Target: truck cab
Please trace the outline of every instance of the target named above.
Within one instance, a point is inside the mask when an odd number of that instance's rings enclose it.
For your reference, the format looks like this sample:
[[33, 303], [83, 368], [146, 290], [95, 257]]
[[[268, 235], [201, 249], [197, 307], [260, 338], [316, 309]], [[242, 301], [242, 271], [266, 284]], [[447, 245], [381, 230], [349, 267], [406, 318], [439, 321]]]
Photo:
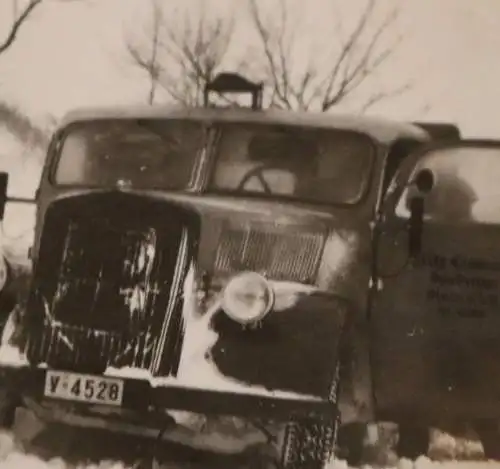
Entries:
[[[457, 392], [460, 366], [469, 366], [477, 374], [492, 372], [496, 366], [493, 292], [484, 294], [472, 317], [435, 305], [454, 296], [440, 287], [457, 282], [459, 291], [470, 285], [491, 290], [494, 280], [453, 278], [437, 269], [442, 255], [468, 270], [494, 252], [495, 228], [488, 225], [485, 249], [478, 240], [466, 261], [456, 256], [478, 227], [455, 212], [446, 226], [430, 217], [432, 195], [446, 183], [440, 166], [461, 160], [454, 152], [473, 154], [479, 147], [461, 141], [459, 129], [452, 124], [395, 122], [380, 118], [273, 110], [262, 108], [262, 86], [230, 74], [222, 74], [206, 88], [207, 105], [191, 109], [162, 106], [87, 109], [71, 112], [52, 136], [36, 200], [36, 217], [27, 292], [18, 295], [16, 308], [3, 310], [5, 326], [0, 354], [2, 382], [6, 389], [4, 425], [8, 425], [12, 407], [24, 405], [42, 419], [160, 439], [208, 449], [199, 434], [218, 427], [233, 434], [232, 452], [267, 447], [265, 455], [283, 468], [324, 468], [335, 456], [360, 461], [363, 437], [347, 430], [384, 419], [401, 423], [400, 455], [426, 450], [426, 428], [454, 418], [485, 417], [496, 401], [492, 389], [483, 389], [477, 401], [470, 380]], [[209, 93], [248, 92], [252, 97], [251, 108], [211, 106]], [[466, 200], [454, 194], [449, 200], [463, 208]], [[476, 344], [489, 356], [473, 366], [480, 357]], [[418, 449], [406, 443], [418, 434]]]

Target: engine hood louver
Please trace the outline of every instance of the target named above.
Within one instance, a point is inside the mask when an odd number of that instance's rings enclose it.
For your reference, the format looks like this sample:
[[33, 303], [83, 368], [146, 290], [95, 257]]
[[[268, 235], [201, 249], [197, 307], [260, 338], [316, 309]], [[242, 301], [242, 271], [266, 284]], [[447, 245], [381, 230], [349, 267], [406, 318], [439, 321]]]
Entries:
[[215, 271], [230, 274], [243, 270], [250, 270], [259, 272], [275, 280], [294, 281], [309, 284], [314, 283], [327, 235], [326, 229], [297, 226], [284, 226], [267, 223], [258, 223], [243, 225], [228, 222], [222, 224], [215, 259]]

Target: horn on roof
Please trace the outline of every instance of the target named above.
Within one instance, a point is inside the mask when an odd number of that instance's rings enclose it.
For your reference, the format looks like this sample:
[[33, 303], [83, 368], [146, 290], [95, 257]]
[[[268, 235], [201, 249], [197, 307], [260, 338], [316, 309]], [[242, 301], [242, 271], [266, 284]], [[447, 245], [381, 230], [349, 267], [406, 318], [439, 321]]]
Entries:
[[456, 124], [443, 122], [440, 123], [436, 122], [413, 122], [413, 124], [421, 128], [425, 131], [428, 132], [432, 139], [433, 140], [444, 140], [453, 141], [461, 139], [461, 133], [459, 128]]
[[204, 91], [204, 106], [209, 108], [210, 104], [209, 97], [211, 92], [217, 92], [219, 95], [228, 93], [237, 94], [250, 93], [252, 96], [252, 109], [256, 110], [262, 108], [263, 82], [256, 83], [249, 80], [237, 73], [224, 72], [216, 75], [214, 79], [206, 84]]

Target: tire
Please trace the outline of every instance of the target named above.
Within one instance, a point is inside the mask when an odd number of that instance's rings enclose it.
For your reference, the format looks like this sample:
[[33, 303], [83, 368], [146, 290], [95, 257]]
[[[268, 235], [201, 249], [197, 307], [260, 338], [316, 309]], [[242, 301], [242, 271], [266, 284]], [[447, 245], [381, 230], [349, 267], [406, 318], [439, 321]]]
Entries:
[[485, 457], [491, 460], [500, 461], [500, 431], [498, 423], [496, 420], [486, 420], [475, 423], [475, 429], [482, 444]]
[[399, 435], [396, 452], [399, 457], [414, 460], [423, 455], [427, 455], [430, 444], [430, 433], [428, 427], [412, 423], [408, 423], [404, 422], [399, 424]]
[[20, 399], [14, 396], [6, 390], [0, 388], [0, 430], [10, 430], [14, 427], [16, 410], [20, 405]]
[[285, 469], [324, 469], [328, 463], [335, 449], [338, 425], [337, 421], [329, 422], [312, 419], [300, 419], [289, 424], [286, 431], [283, 451], [282, 466]]
[[360, 466], [363, 462], [365, 447], [364, 442], [367, 432], [366, 424], [360, 423], [352, 423], [340, 427], [338, 435], [338, 445], [340, 458], [346, 461], [350, 467], [355, 467]]

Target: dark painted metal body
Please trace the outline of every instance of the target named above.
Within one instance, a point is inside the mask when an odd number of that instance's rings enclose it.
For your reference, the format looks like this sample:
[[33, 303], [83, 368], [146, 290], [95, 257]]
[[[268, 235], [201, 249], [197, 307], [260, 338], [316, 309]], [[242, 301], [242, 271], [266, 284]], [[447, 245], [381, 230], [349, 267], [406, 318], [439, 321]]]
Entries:
[[[98, 190], [54, 186], [49, 178], [58, 139], [54, 138], [39, 190], [34, 256], [34, 274], [26, 313], [24, 343], [31, 366], [42, 362], [53, 368], [100, 374], [107, 368], [131, 367], [149, 371], [152, 376], [173, 378], [174, 382], [148, 390], [151, 400], [138, 391], [137, 398], [164, 408], [179, 408], [199, 413], [215, 404], [217, 413], [239, 413], [246, 403], [253, 409], [264, 408], [288, 421], [294, 409], [331, 416], [336, 408], [330, 397], [339, 360], [342, 366], [341, 408], [346, 409], [343, 420], [374, 419], [378, 410], [404, 410], [409, 398], [400, 407], [398, 399], [427, 390], [423, 381], [418, 383], [409, 364], [417, 366], [420, 349], [412, 349], [400, 322], [409, 316], [385, 311], [387, 304], [402, 296], [378, 297], [373, 287], [374, 265], [373, 220], [387, 183], [398, 164], [393, 164], [388, 178], [388, 154], [401, 139], [417, 146], [431, 138], [421, 128], [375, 120], [254, 111], [205, 109], [197, 110], [142, 111], [144, 117], [199, 119], [211, 123], [218, 121], [260, 122], [354, 130], [369, 136], [377, 149], [368, 192], [360, 203], [351, 207], [309, 204], [261, 198], [248, 199], [206, 193], [203, 178], [186, 192], [166, 192], [128, 189]], [[199, 368], [188, 369], [184, 358], [190, 333], [203, 320], [224, 283], [232, 274], [246, 270], [262, 272], [274, 283], [279, 294], [274, 309], [256, 329], [243, 329], [217, 310], [204, 327], [202, 340], [211, 335], [215, 338], [205, 350], [223, 378], [247, 388], [226, 399], [222, 390], [203, 381]], [[74, 116], [69, 121], [118, 116], [112, 112]], [[144, 288], [141, 305], [132, 304], [128, 294]], [[370, 343], [376, 345], [373, 370], [370, 365]], [[295, 392], [296, 397], [276, 397], [275, 392]], [[195, 269], [193, 283], [186, 285], [191, 269]], [[376, 392], [372, 393], [372, 370], [375, 374]], [[131, 377], [126, 386], [141, 387]], [[206, 399], [194, 387], [207, 391]], [[264, 387], [267, 395], [253, 392]], [[198, 171], [208, 171], [208, 163]], [[127, 114], [138, 118], [134, 110]]]
[[213, 330], [219, 334], [219, 339], [212, 349], [213, 358], [218, 368], [223, 374], [254, 385], [264, 386], [269, 389], [281, 389], [309, 395], [328, 397], [335, 377], [335, 367], [331, 367], [331, 363], [337, 363], [339, 356], [338, 341], [348, 309], [346, 302], [325, 297], [321, 292], [313, 295], [303, 294], [294, 305], [287, 309], [268, 316], [257, 330], [244, 330], [229, 319], [221, 311], [213, 320]]
[[[499, 249], [500, 229], [496, 215], [489, 223], [473, 217], [473, 207], [475, 203], [489, 204], [480, 194], [475, 201], [465, 181], [455, 180], [453, 184], [438, 178], [434, 190], [442, 190], [449, 202], [436, 210], [437, 217], [432, 217], [432, 211], [426, 210], [430, 216], [424, 220], [421, 251], [415, 259], [408, 259], [408, 219], [401, 212], [404, 185], [415, 165], [425, 154], [416, 153], [403, 164], [399, 176], [399, 187], [388, 200], [378, 246], [378, 264], [384, 268], [380, 273], [383, 280], [383, 287], [374, 300], [372, 316], [373, 332], [373, 367], [377, 404], [381, 415], [388, 419], [403, 415], [413, 421], [421, 421], [454, 432], [455, 422], [472, 422], [482, 419], [498, 419], [500, 415], [500, 325], [498, 289], [500, 282], [500, 253]], [[498, 142], [471, 141], [460, 144], [472, 149], [471, 157], [477, 158], [478, 176], [496, 169], [481, 167], [480, 149], [498, 149]], [[454, 210], [450, 217], [444, 210]]]
[[[325, 211], [320, 216], [297, 207], [291, 207], [285, 223], [275, 224], [275, 216], [242, 211], [239, 203], [230, 204], [222, 211], [215, 199], [192, 196], [157, 196], [150, 194], [99, 193], [66, 197], [53, 203], [44, 217], [45, 240], [41, 239], [27, 312], [29, 323], [28, 357], [32, 363], [46, 363], [51, 367], [89, 373], [102, 373], [107, 368], [129, 366], [148, 370], [158, 376], [176, 375], [184, 339], [183, 331], [190, 331], [182, 312], [185, 298], [178, 293], [170, 316], [166, 348], [156, 349], [165, 311], [169, 306], [171, 280], [177, 273], [175, 264], [182, 227], [189, 228], [189, 248], [178, 284], [184, 283], [190, 256], [197, 262], [197, 289], [204, 272], [209, 278], [210, 298], [217, 295], [225, 279], [235, 272], [254, 269], [267, 272], [269, 278], [293, 286], [277, 298], [286, 306], [272, 312], [256, 329], [244, 329], [231, 321], [220, 310], [212, 320], [209, 328], [219, 335], [210, 352], [215, 365], [223, 375], [250, 386], [263, 386], [271, 391], [287, 391], [328, 398], [335, 373], [339, 342], [345, 320], [366, 301], [369, 266], [352, 268], [359, 257], [368, 256], [370, 231], [343, 213], [337, 217]], [[120, 282], [117, 277], [124, 259], [133, 259], [133, 255], [123, 256], [125, 248], [138, 253], [143, 240], [153, 227], [157, 236], [157, 249], [152, 261], [158, 264], [148, 281], [151, 291], [143, 312], [131, 309], [121, 291], [132, 281], [134, 287], [141, 282], [141, 277], [132, 278], [126, 270]], [[327, 257], [329, 251], [348, 246], [342, 262], [351, 267], [355, 277], [345, 277]], [[273, 203], [255, 202], [254, 209], [273, 208]], [[128, 231], [142, 235], [128, 244], [125, 235]], [[154, 368], [153, 353], [162, 358], [162, 367]], [[44, 314], [45, 302], [51, 304], [52, 317]], [[82, 231], [72, 237], [70, 227], [76, 225]], [[243, 246], [251, 255], [242, 255]]]
[[[138, 425], [147, 423], [154, 428], [159, 430], [172, 423], [172, 419], [164, 411], [166, 406], [171, 410], [188, 410], [195, 413], [217, 415], [232, 415], [251, 419], [256, 418], [284, 421], [301, 418], [311, 418], [328, 421], [336, 418], [338, 410], [327, 401], [311, 401], [282, 398], [278, 399], [253, 395], [239, 395], [231, 392], [209, 391], [202, 389], [179, 387], [174, 385], [167, 387], [152, 387], [143, 379], [127, 379], [123, 404], [119, 413], [109, 415], [108, 418]], [[21, 392], [26, 398], [46, 403], [43, 392], [46, 370], [27, 368], [4, 368], [0, 369], [0, 376], [14, 394]], [[79, 414], [83, 416], [96, 416], [95, 409], [85, 404], [72, 404], [61, 403], [52, 407], [47, 407], [48, 410], [53, 409]]]

